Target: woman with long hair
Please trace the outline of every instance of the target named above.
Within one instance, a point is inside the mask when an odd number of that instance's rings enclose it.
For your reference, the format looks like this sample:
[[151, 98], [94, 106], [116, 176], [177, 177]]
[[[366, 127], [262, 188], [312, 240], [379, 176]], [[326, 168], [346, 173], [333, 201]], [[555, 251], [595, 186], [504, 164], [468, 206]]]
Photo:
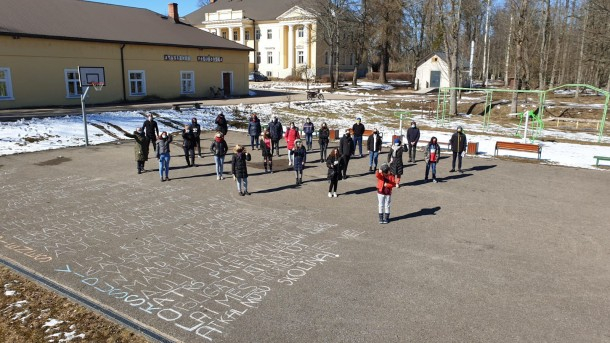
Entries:
[[270, 135], [269, 129], [267, 127], [262, 134], [260, 138], [259, 145], [262, 154], [264, 167], [266, 173], [273, 173], [272, 166], [273, 153], [272, 146], [273, 148], [272, 141]]
[[338, 148], [334, 148], [331, 152], [326, 160], [328, 171], [327, 177], [329, 181], [328, 197], [337, 197], [337, 193], [338, 181], [342, 179], [342, 168], [343, 160]]

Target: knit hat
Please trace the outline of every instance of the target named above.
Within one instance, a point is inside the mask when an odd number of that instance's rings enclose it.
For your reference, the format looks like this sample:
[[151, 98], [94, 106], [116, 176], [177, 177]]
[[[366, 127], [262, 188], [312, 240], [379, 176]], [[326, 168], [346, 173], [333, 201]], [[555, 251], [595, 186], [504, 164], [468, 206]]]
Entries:
[[380, 168], [383, 173], [388, 173], [390, 169], [389, 165], [387, 163], [383, 163]]
[[458, 126], [457, 129], [457, 131], [463, 131], [463, 130], [462, 126]]

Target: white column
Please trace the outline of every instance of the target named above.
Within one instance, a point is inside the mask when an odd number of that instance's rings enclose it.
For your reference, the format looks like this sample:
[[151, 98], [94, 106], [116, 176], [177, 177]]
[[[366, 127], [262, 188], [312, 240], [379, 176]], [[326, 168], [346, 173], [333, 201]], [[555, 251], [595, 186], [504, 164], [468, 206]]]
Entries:
[[309, 24], [304, 24], [303, 33], [304, 31], [305, 45], [305, 56], [304, 56], [306, 65], [311, 66], [310, 61], [310, 56], [311, 50], [310, 46], [309, 29]]
[[239, 29], [240, 39], [240, 43], [244, 45], [245, 45], [245, 31], [243, 26], [242, 25]]
[[229, 40], [233, 40], [233, 27], [228, 27], [228, 38]]
[[294, 66], [294, 25], [290, 23], [289, 27], [288, 38], [288, 67], [291, 73]]

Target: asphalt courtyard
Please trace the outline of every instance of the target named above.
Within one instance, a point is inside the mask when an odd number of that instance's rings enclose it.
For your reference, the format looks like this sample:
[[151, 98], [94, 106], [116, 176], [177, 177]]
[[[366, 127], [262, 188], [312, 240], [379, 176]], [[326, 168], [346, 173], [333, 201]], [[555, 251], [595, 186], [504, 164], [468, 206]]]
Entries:
[[[208, 153], [197, 168], [186, 168], [180, 147], [173, 147], [169, 182], [160, 182], [155, 158], [147, 163], [148, 172], [137, 176], [132, 141], [0, 157], [0, 257], [38, 278], [96, 306], [98, 310], [161, 341], [211, 342], [610, 342], [610, 234], [607, 211], [610, 188], [608, 172], [484, 158], [465, 158], [463, 174], [449, 173], [450, 159], [443, 159], [438, 167], [439, 184], [423, 183], [424, 165], [420, 151], [417, 163], [406, 166], [401, 188], [393, 191], [391, 223], [378, 225], [375, 177], [368, 173], [368, 158], [351, 160], [348, 173], [351, 177], [339, 183], [339, 198], [327, 198], [326, 168], [317, 161], [317, 150], [310, 153], [303, 185], [295, 188], [293, 172], [287, 170], [285, 150], [274, 162], [276, 173], [264, 174], [259, 151], [254, 151], [249, 167], [249, 196], [240, 196], [232, 179], [216, 180], [212, 159]], [[248, 141], [244, 134], [230, 132], [227, 137], [231, 145]], [[206, 133], [202, 144], [207, 152], [212, 133]]]

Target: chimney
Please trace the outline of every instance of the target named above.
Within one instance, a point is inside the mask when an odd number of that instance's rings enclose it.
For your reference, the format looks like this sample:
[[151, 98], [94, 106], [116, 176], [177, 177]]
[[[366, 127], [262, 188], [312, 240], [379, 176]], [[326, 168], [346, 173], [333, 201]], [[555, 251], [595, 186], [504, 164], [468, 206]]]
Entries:
[[173, 19], [175, 23], [180, 23], [180, 18], [178, 12], [178, 4], [176, 3], [172, 3], [168, 4], [168, 16]]

